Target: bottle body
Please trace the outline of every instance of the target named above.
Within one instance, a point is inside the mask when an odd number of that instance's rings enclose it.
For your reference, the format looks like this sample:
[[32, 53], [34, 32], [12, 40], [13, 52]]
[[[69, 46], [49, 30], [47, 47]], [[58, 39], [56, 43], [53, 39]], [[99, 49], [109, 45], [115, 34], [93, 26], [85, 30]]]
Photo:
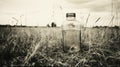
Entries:
[[65, 52], [78, 52], [80, 49], [81, 35], [81, 31], [80, 22], [76, 20], [75, 21], [75, 17], [74, 19], [70, 17], [69, 19], [63, 22], [62, 29], [63, 41], [64, 47], [63, 48]]

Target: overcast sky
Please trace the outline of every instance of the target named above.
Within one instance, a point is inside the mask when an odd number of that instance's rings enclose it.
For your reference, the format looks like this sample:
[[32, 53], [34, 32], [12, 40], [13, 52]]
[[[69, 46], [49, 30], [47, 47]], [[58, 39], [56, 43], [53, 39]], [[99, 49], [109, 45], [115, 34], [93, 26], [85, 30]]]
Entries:
[[[81, 22], [85, 23], [85, 21], [89, 13], [90, 13], [90, 19], [88, 23], [88, 26], [97, 25], [108, 25], [108, 22], [109, 24], [111, 18], [112, 18], [111, 14], [112, 9], [111, 0], [0, 0], [0, 24], [16, 24], [17, 21], [19, 25], [20, 24], [31, 25], [37, 25], [42, 26], [52, 22], [53, 21], [55, 21], [59, 26], [65, 19], [65, 13], [68, 12], [76, 12], [77, 14], [77, 20], [81, 21]], [[116, 6], [118, 13], [120, 10], [120, 0], [116, 0], [116, 2], [114, 2], [114, 6]], [[101, 17], [100, 21], [98, 23], [94, 24], [94, 23], [98, 17]], [[54, 12], [54, 18], [53, 15], [53, 10]], [[114, 10], [115, 12], [115, 9]]]

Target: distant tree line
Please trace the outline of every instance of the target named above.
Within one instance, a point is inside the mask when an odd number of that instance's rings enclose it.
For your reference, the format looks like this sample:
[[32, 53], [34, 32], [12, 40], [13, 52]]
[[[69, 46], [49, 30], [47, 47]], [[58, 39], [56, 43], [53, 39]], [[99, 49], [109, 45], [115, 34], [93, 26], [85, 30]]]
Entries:
[[52, 22], [51, 25], [47, 24], [47, 27], [57, 27], [56, 23]]

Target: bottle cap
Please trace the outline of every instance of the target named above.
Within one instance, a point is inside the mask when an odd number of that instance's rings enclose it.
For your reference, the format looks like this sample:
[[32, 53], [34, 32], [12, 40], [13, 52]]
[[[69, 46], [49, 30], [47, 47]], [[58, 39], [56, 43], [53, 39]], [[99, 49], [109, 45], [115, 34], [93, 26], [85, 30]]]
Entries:
[[66, 17], [76, 17], [76, 13], [66, 13]]

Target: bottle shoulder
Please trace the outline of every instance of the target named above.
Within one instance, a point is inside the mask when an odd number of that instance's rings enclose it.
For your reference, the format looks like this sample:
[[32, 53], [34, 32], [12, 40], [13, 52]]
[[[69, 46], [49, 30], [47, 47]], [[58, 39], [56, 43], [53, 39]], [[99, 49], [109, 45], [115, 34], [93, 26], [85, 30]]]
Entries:
[[66, 21], [68, 20], [64, 21], [63, 22], [62, 24], [64, 25], [73, 23], [71, 24], [80, 24], [80, 22], [76, 20], [72, 21]]

